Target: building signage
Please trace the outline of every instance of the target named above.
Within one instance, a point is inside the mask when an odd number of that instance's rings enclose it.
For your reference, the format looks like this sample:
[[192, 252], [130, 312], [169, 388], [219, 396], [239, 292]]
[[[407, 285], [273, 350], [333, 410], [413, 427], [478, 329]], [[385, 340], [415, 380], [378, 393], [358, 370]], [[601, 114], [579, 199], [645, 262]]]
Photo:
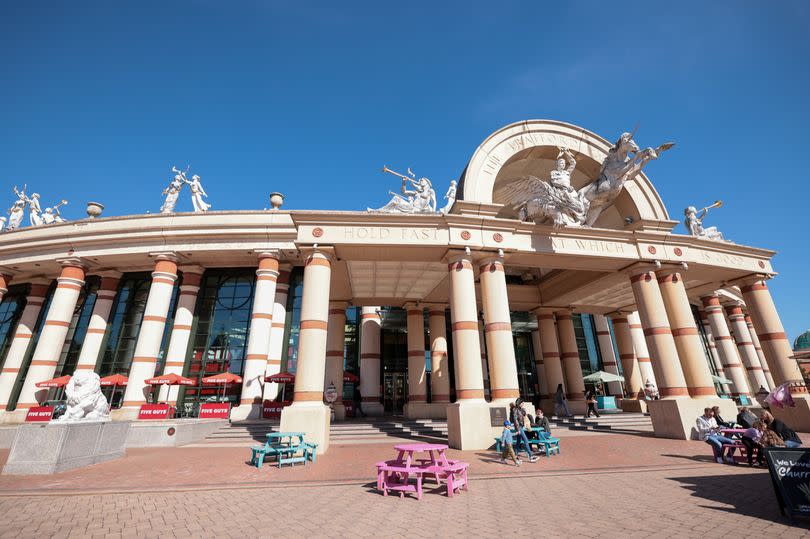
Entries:
[[168, 404], [164, 403], [162, 404], [147, 404], [141, 405], [138, 416], [138, 420], [162, 420], [170, 418], [170, 408]]
[[810, 449], [797, 448], [793, 449], [781, 448], [767, 448], [765, 453], [768, 466], [781, 512], [792, 518], [797, 515], [810, 516]]
[[229, 417], [230, 409], [230, 405], [229, 401], [224, 403], [205, 403], [200, 405], [199, 418], [222, 418], [226, 419]]
[[27, 422], [46, 422], [50, 421], [53, 415], [54, 408], [51, 406], [41, 406], [37, 407], [31, 407], [28, 411], [25, 420]]
[[490, 417], [491, 427], [504, 427], [504, 422], [507, 418], [507, 409], [504, 407], [494, 407], [489, 409]]
[[348, 226], [344, 228], [343, 240], [393, 240], [418, 241], [437, 240], [437, 230], [433, 228], [416, 228], [404, 227], [400, 228], [388, 227], [370, 226], [364, 227]]
[[263, 418], [279, 418], [281, 414], [283, 408], [291, 404], [291, 402], [287, 401], [279, 402], [275, 402], [265, 401], [263, 405]]

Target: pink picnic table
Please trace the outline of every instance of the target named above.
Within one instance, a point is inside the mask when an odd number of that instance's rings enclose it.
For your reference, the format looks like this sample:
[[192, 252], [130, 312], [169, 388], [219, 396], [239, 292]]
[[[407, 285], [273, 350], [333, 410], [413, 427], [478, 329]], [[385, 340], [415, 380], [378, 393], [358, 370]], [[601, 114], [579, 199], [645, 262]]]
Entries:
[[[430, 465], [435, 466], [439, 465], [446, 466], [450, 464], [445, 454], [449, 446], [441, 444], [418, 443], [402, 444], [393, 446], [399, 453], [397, 460], [405, 465], [405, 467], [410, 468], [413, 461], [413, 457], [414, 453], [423, 452], [428, 452], [430, 459]], [[419, 460], [427, 462], [427, 459], [417, 459]]]

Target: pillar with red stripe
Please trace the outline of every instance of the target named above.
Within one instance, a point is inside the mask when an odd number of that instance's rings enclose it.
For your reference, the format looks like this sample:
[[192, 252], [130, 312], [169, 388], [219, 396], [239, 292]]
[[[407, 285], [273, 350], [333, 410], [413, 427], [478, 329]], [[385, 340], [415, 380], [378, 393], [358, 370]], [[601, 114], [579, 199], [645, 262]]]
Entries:
[[624, 384], [626, 393], [630, 398], [644, 398], [644, 384], [636, 354], [635, 354], [631, 330], [628, 318], [620, 314], [611, 315], [616, 342], [625, 380]]
[[75, 370], [94, 370], [96, 366], [109, 321], [109, 317], [122, 273], [115, 271], [105, 271], [100, 274], [101, 282], [97, 291], [92, 313], [80, 352]]
[[662, 297], [680, 362], [687, 385], [689, 395], [696, 398], [705, 397], [716, 397], [717, 393], [711, 376], [711, 372], [698, 331], [680, 271], [672, 268], [657, 271], [657, 276]]
[[450, 386], [448, 348], [446, 330], [445, 304], [428, 306], [428, 312], [431, 358], [431, 403], [450, 403]]
[[[565, 386], [561, 360], [560, 348], [558, 343], [557, 330], [552, 310], [544, 308], [538, 308], [533, 311], [537, 317], [539, 334], [544, 368], [544, 374], [549, 398], [553, 399], [558, 386], [562, 383], [565, 392]], [[539, 372], [538, 375], [543, 376]]]
[[493, 258], [483, 261], [479, 268], [484, 319], [484, 327], [490, 377], [490, 392], [492, 401], [513, 401], [520, 396], [508, 298], [503, 260], [499, 258]]
[[346, 310], [349, 304], [345, 301], [333, 301], [329, 302], [327, 337], [326, 360], [326, 372], [324, 380], [324, 391], [333, 383], [337, 391], [338, 398], [336, 402], [339, 406], [342, 402], [343, 388]]
[[631, 333], [633, 346], [641, 377], [645, 387], [648, 381], [657, 387], [657, 383], [645, 337], [637, 310], [627, 314], [627, 319]]
[[457, 403], [484, 401], [483, 375], [481, 365], [481, 352], [478, 328], [478, 318], [473, 267], [469, 253], [455, 257], [448, 265], [451, 291], [450, 297], [451, 323], [453, 335]]
[[[427, 390], [426, 377], [425, 352], [424, 317], [424, 309], [416, 303], [408, 303], [404, 305], [407, 316], [407, 340], [408, 362], [408, 404], [422, 404], [426, 403]], [[419, 417], [413, 413], [409, 413], [407, 405], [405, 412], [407, 417]]]
[[585, 388], [576, 338], [571, 311], [556, 311], [556, 317], [561, 359], [566, 383], [566, 395], [569, 401], [569, 405], [573, 413], [585, 413]]
[[639, 268], [631, 273], [630, 280], [640, 319], [646, 343], [652, 357], [652, 365], [661, 398], [668, 399], [688, 397], [689, 393], [670, 326], [664, 302], [655, 272], [646, 268]]
[[369, 415], [383, 415], [383, 405], [380, 401], [381, 376], [380, 351], [381, 320], [379, 312], [380, 306], [365, 306], [361, 308], [360, 321], [360, 389], [363, 411]]
[[232, 410], [231, 419], [261, 418], [264, 380], [266, 372], [276, 287], [279, 271], [279, 251], [271, 250], [258, 253], [258, 266], [247, 346], [242, 378], [242, 385], [239, 406]]
[[545, 372], [545, 364], [542, 352], [543, 351], [539, 328], [539, 323], [538, 328], [531, 332], [532, 344], [534, 355], [534, 359], [537, 378], [536, 388], [538, 396], [541, 401], [545, 400], [549, 398], [549, 391], [547, 383], [547, 376]]
[[121, 414], [125, 418], [136, 417], [140, 406], [147, 403], [147, 395], [153, 388], [144, 382], [155, 375], [156, 363], [163, 337], [167, 317], [177, 275], [177, 257], [172, 253], [160, 253], [155, 256], [155, 265], [143, 317], [130, 368]]
[[741, 395], [751, 397], [751, 393], [744, 368], [740, 359], [738, 351], [730, 334], [719, 298], [715, 293], [701, 298], [711, 329], [712, 333], [723, 368], [724, 376], [732, 381], [731, 396], [737, 396]]
[[[180, 268], [182, 276], [170, 338], [166, 353], [163, 374], [172, 374], [183, 375], [196, 305], [204, 268], [197, 266], [184, 266]], [[159, 402], [167, 401], [173, 404], [177, 404], [180, 386], [161, 385], [159, 391]]]
[[5, 410], [18, 378], [24, 360], [26, 356], [39, 315], [47, 294], [50, 282], [43, 279], [31, 282], [25, 305], [21, 314], [8, 349], [0, 376], [0, 410]]
[[17, 410], [27, 409], [38, 404], [38, 397], [44, 397], [48, 391], [38, 389], [34, 384], [53, 378], [58, 361], [80, 293], [85, 283], [85, 267], [79, 259], [72, 258], [61, 261], [62, 269], [49, 308], [18, 399]]
[[726, 312], [742, 363], [746, 371], [750, 389], [754, 394], [758, 391], [760, 387], [767, 389], [768, 383], [761, 365], [752, 339], [747, 327], [742, 309], [740, 305], [726, 306]]
[[754, 327], [753, 322], [749, 314], [744, 311], [744, 318], [757, 354], [764, 372], [768, 384], [766, 387], [769, 391], [776, 387], [761, 346], [758, 336]]
[[[265, 375], [269, 376], [279, 373], [281, 368], [281, 360], [284, 348], [284, 336], [286, 324], [286, 308], [289, 291], [289, 283], [292, 266], [288, 264], [280, 264], [275, 297], [269, 344], [267, 365]], [[274, 400], [279, 395], [279, 384], [265, 381], [263, 393], [264, 400]]]

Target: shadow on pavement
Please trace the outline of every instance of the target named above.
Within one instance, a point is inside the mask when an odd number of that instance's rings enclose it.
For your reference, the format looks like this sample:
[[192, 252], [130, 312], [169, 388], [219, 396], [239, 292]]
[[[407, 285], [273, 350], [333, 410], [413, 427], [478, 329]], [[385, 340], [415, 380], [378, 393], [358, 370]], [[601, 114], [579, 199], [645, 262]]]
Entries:
[[810, 529], [810, 521], [804, 520], [789, 521], [786, 517], [781, 515], [769, 474], [761, 472], [744, 474], [687, 477], [674, 477], [669, 480], [681, 483], [682, 487], [691, 491], [693, 496], [705, 499], [708, 503], [699, 506], [727, 513], [744, 515], [777, 523], [790, 525]]
[[710, 455], [695, 455], [671, 454], [663, 454], [660, 456], [690, 460], [695, 462], [710, 463], [714, 463], [715, 459]]

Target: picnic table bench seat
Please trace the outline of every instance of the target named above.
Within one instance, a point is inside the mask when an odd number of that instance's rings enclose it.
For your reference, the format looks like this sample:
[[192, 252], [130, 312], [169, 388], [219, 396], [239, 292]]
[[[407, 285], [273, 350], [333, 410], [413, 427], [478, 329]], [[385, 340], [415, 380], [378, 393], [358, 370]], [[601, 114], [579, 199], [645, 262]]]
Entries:
[[[408, 467], [400, 465], [386, 465], [378, 466], [378, 485], [383, 491], [383, 496], [388, 496], [388, 490], [399, 492], [401, 498], [408, 492], [415, 493], [418, 500], [421, 500], [422, 494], [422, 475], [423, 469], [419, 468]], [[410, 476], [414, 476], [415, 482], [410, 483]]]
[[[535, 449], [539, 451], [542, 446], [545, 456], [548, 457], [551, 455], [560, 453], [559, 438], [549, 436], [549, 434], [542, 431], [534, 431], [538, 433], [538, 438], [529, 438], [528, 440], [530, 448]], [[495, 450], [501, 453], [503, 449], [500, 437], [495, 437]], [[516, 454], [517, 454], [521, 446], [519, 438], [514, 439], [512, 446], [516, 448]], [[513, 431], [513, 435], [517, 435], [517, 433]]]

